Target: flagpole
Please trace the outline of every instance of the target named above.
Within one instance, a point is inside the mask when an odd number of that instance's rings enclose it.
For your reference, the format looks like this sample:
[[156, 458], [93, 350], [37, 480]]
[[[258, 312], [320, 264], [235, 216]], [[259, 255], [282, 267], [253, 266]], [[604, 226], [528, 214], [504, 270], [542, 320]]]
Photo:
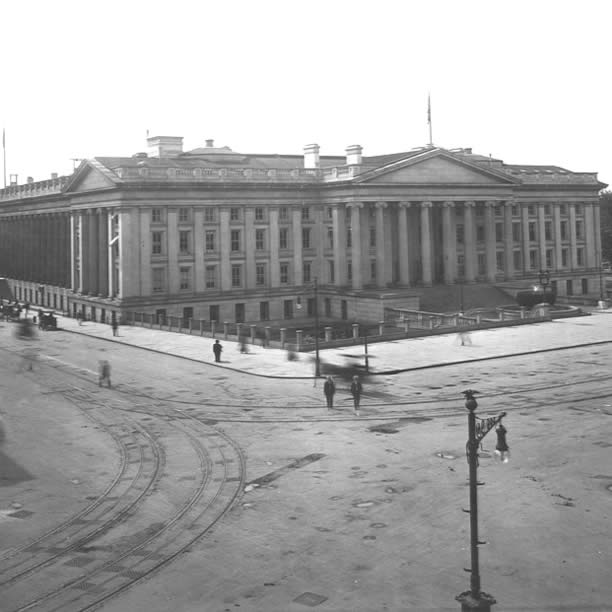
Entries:
[[6, 157], [5, 136], [5, 128], [3, 128], [2, 140], [3, 150], [3, 170], [4, 188], [6, 188]]
[[427, 114], [428, 118], [429, 134], [429, 146], [433, 146], [432, 131], [431, 111], [431, 107], [430, 94], [428, 94], [428, 109]]

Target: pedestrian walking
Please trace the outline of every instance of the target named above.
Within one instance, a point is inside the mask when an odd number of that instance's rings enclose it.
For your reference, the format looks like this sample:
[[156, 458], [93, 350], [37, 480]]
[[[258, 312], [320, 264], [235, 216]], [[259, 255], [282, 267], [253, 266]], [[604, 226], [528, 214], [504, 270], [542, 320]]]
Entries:
[[360, 398], [363, 388], [358, 376], [354, 375], [352, 381], [350, 389], [353, 398], [355, 415], [360, 416], [359, 408], [360, 406]]
[[324, 384], [323, 390], [326, 398], [327, 404], [327, 409], [333, 409], [333, 399], [335, 392], [336, 388], [332, 376], [328, 376]]
[[111, 386], [111, 368], [110, 363], [106, 360], [99, 360], [99, 386], [103, 386], [102, 385], [105, 381], [109, 389]]
[[249, 350], [248, 349], [246, 340], [246, 336], [242, 335], [239, 338], [240, 349], [240, 353], [243, 354], [248, 354]]
[[78, 322], [78, 325], [81, 326], [83, 321], [83, 315], [80, 311], [76, 313], [76, 317]]
[[506, 439], [506, 429], [501, 422], [496, 429], [497, 441], [495, 453], [500, 459], [503, 463], [507, 463], [509, 459], [510, 454]]
[[115, 313], [113, 311], [111, 318], [111, 325], [113, 333], [113, 336], [118, 336], [118, 324]]
[[223, 348], [218, 339], [217, 339], [213, 345], [213, 351], [215, 358], [215, 362], [221, 362], [221, 355]]
[[460, 345], [461, 346], [465, 346], [467, 345], [471, 346], [472, 344], [471, 338], [469, 332], [464, 330], [460, 330], [458, 334], [458, 341]]

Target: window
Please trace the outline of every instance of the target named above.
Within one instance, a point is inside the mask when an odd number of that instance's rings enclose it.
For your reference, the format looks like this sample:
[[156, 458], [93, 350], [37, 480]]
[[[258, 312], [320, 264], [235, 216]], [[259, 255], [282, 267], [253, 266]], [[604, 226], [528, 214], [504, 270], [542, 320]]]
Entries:
[[328, 260], [329, 281], [331, 284], [335, 283], [335, 268], [334, 261], [332, 260]]
[[190, 209], [188, 208], [179, 208], [178, 217], [179, 224], [180, 223], [188, 223], [190, 220]]
[[327, 218], [329, 219], [333, 219], [333, 208], [329, 206], [326, 208]]
[[216, 209], [211, 207], [212, 208], [206, 207], [204, 210], [204, 221], [207, 223], [212, 223], [216, 221]]
[[352, 262], [350, 261], [348, 262], [347, 263], [347, 279], [350, 283], [351, 282], [353, 277], [353, 273]]
[[529, 251], [529, 265], [530, 269], [534, 270], [538, 268], [538, 251], [533, 249]]
[[457, 255], [457, 274], [459, 278], [463, 278], [465, 275], [465, 259], [464, 255], [459, 254], [461, 255]]
[[270, 319], [270, 315], [269, 302], [260, 302], [260, 320], [263, 321], [269, 321]]
[[477, 257], [478, 263], [477, 262], [478, 268], [478, 274], [482, 276], [486, 275], [486, 257], [484, 253], [478, 253]]
[[371, 248], [376, 247], [376, 228], [374, 227], [370, 227], [369, 230], [369, 243]]
[[302, 228], [302, 248], [307, 249], [311, 248], [311, 242], [310, 237], [311, 235], [310, 228]]
[[235, 252], [240, 251], [240, 242], [241, 234], [240, 230], [231, 230], [230, 235], [231, 251]]
[[514, 270], [518, 270], [517, 271], [522, 269], [522, 261], [521, 252], [519, 251], [513, 251], [513, 264]]
[[288, 208], [286, 207], [280, 207], [279, 210], [279, 220], [286, 221], [288, 220]]
[[235, 207], [231, 207], [233, 208], [230, 208], [230, 220], [233, 221], [239, 221], [240, 219], [240, 208]]
[[151, 219], [152, 223], [161, 223], [162, 221], [162, 209], [160, 208], [153, 208], [152, 210], [152, 214]]
[[306, 261], [304, 262], [303, 263], [303, 282], [306, 283], [311, 282], [311, 262], [307, 261]]
[[497, 272], [503, 272], [504, 270], [504, 252], [502, 251], [497, 251], [496, 254], [496, 268]]
[[521, 226], [520, 222], [516, 222], [512, 224], [512, 229], [513, 241], [516, 242], [520, 242], [521, 238]]
[[561, 263], [562, 267], [566, 267], [568, 266], [569, 256], [569, 251], [567, 248], [563, 248], [561, 252], [562, 257], [561, 258]]
[[255, 220], [258, 221], [264, 221], [264, 208], [260, 207], [256, 207], [255, 210]]
[[165, 268], [152, 268], [152, 293], [158, 293], [165, 291]]
[[579, 241], [580, 240], [584, 239], [584, 224], [582, 220], [577, 220], [576, 223], [576, 237]]
[[377, 269], [376, 260], [370, 260], [370, 275], [372, 282], [375, 282], [377, 278]]
[[179, 253], [183, 255], [190, 253], [190, 231], [186, 230], [179, 230]]
[[213, 289], [217, 287], [217, 266], [213, 265], [207, 265], [205, 269], [205, 285], [207, 289]]
[[346, 247], [351, 249], [352, 245], [352, 230], [349, 226], [346, 229]]
[[561, 215], [567, 215], [568, 213], [568, 207], [566, 203], [562, 203], [560, 206], [560, 209]]
[[180, 282], [179, 286], [181, 290], [187, 290], [191, 289], [191, 267], [179, 267], [179, 276]]
[[217, 322], [220, 318], [219, 306], [217, 305], [212, 305], [210, 306], [209, 307], [209, 320]]
[[266, 286], [266, 263], [257, 263], [256, 266], [256, 286]]
[[208, 252], [212, 252], [216, 251], [216, 230], [205, 230], [205, 250]]
[[333, 249], [334, 247], [334, 236], [333, 227], [328, 227], [327, 230], [327, 245], [329, 249]]
[[503, 242], [504, 237], [503, 236], [503, 223], [496, 223], [495, 226], [495, 230], [496, 242]]
[[499, 205], [496, 205], [495, 208], [495, 216], [502, 216], [503, 214], [503, 207]]
[[233, 264], [231, 268], [232, 286], [234, 288], [242, 286], [242, 264]]
[[519, 209], [518, 205], [512, 205], [512, 216], [514, 217], [519, 216]]
[[483, 217], [484, 215], [484, 206], [482, 205], [475, 207], [476, 217]]
[[289, 282], [289, 264], [285, 262], [281, 262], [280, 265], [280, 283], [283, 284], [288, 284]]
[[261, 229], [259, 228], [255, 230], [255, 246], [256, 250], [264, 250], [265, 248], [265, 229]]
[[560, 224], [560, 228], [561, 238], [563, 240], [567, 240], [568, 238], [568, 223], [566, 220], [562, 220]]
[[546, 216], [550, 216], [552, 213], [552, 206], [549, 204], [545, 204], [544, 207], [544, 212]]
[[152, 231], [152, 255], [161, 255], [163, 252], [163, 232], [159, 231]]
[[576, 250], [577, 261], [577, 265], [582, 267], [583, 265], [584, 267], [584, 248], [580, 247]]
[[464, 242], [464, 225], [457, 225], [456, 228], [456, 240], [457, 244], [463, 244]]
[[535, 205], [531, 204], [529, 205], [528, 206], [528, 215], [531, 216], [535, 216], [536, 212], [535, 207]]
[[301, 212], [301, 217], [302, 221], [308, 221], [310, 218], [310, 211], [309, 207], [302, 207]]
[[528, 227], [529, 241], [534, 242], [536, 241], [536, 223], [534, 222], [528, 222]]
[[546, 260], [546, 268], [550, 269], [553, 268], [553, 261], [554, 263], [553, 254], [553, 249], [546, 249], [546, 256], [545, 254]]
[[288, 229], [286, 228], [280, 228], [279, 231], [279, 248], [282, 249], [287, 249], [288, 247]]
[[545, 221], [545, 228], [544, 226], [545, 232], [545, 240], [548, 241], [552, 240], [552, 222], [550, 221]]
[[575, 214], [579, 216], [583, 215], [583, 205], [581, 204], [576, 204], [575, 207]]
[[477, 229], [476, 227], [477, 233], [477, 241], [482, 243], [485, 239], [485, 229], [483, 225], [477, 225]]

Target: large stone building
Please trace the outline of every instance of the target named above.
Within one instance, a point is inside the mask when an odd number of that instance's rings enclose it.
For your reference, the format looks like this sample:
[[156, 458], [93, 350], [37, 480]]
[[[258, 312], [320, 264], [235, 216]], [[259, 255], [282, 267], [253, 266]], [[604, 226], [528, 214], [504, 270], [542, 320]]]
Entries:
[[318, 144], [305, 146], [303, 155], [241, 154], [207, 141], [205, 147], [183, 153], [181, 137], [149, 137], [149, 152], [127, 157], [101, 157], [83, 161], [71, 176], [12, 186], [0, 191], [0, 276], [7, 277], [18, 299], [107, 321], [110, 313], [134, 312], [218, 321], [282, 320], [314, 312], [313, 282], [317, 279], [320, 314], [347, 319], [380, 320], [385, 306], [418, 308], [420, 290], [435, 284], [475, 283], [529, 285], [543, 269], [549, 270], [560, 295], [598, 293], [600, 252], [599, 192], [604, 186], [594, 173], [572, 172], [559, 167], [510, 165], [467, 149], [447, 150], [431, 146], [395, 154], [365, 157], [359, 145], [348, 146], [345, 156], [320, 156]]

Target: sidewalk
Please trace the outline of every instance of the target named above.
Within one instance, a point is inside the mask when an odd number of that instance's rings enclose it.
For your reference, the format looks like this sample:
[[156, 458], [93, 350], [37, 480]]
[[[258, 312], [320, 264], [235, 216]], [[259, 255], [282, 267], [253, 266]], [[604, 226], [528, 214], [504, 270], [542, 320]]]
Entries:
[[[576, 346], [585, 346], [612, 342], [612, 316], [612, 309], [594, 312], [591, 316], [562, 319], [536, 324], [474, 331], [469, 334], [466, 345], [462, 346], [457, 333], [368, 344], [370, 373], [381, 375], [453, 364], [550, 351]], [[110, 325], [85, 321], [81, 326], [76, 319], [58, 316], [58, 327], [64, 331], [86, 335], [209, 364], [264, 377], [299, 378], [311, 378], [314, 374], [314, 353], [300, 353], [297, 361], [287, 361], [287, 351], [274, 348], [264, 348], [259, 345], [248, 345], [249, 354], [240, 354], [238, 342], [220, 339], [223, 349], [221, 364], [215, 363], [212, 350], [213, 338], [156, 330], [135, 326], [120, 326], [117, 336], [113, 336]], [[364, 345], [320, 350], [321, 364], [345, 365], [350, 362], [364, 364]]]

